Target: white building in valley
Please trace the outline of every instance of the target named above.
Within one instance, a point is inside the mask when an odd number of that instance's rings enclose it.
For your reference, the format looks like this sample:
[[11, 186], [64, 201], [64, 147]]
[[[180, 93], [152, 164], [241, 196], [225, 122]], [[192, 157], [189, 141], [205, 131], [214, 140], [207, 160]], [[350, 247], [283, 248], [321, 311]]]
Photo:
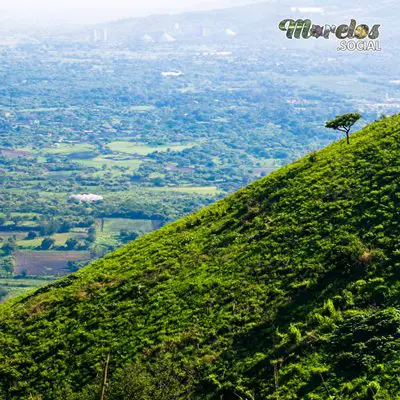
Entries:
[[104, 200], [103, 196], [99, 195], [91, 194], [79, 194], [75, 195], [71, 195], [70, 198], [71, 199], [79, 200], [81, 202], [91, 202], [89, 203], [102, 201]]

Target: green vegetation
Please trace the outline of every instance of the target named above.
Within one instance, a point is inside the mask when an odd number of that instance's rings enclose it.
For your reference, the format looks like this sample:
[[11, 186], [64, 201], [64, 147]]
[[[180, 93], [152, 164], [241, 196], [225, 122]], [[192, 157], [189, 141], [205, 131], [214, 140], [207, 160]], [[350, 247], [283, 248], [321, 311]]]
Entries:
[[[111, 246], [111, 249], [117, 247], [122, 243], [125, 244], [127, 241], [121, 238], [121, 234], [131, 237], [132, 235], [135, 237], [142, 234], [148, 233], [161, 226], [160, 221], [153, 221], [145, 219], [140, 220], [121, 218], [105, 218], [97, 221], [96, 228], [97, 232], [95, 245], [95, 249], [101, 253], [102, 255], [102, 249], [108, 250]], [[103, 251], [105, 254], [108, 251]]]
[[124, 153], [128, 153], [142, 155], [147, 155], [156, 152], [174, 151], [179, 152], [184, 150], [190, 148], [194, 147], [194, 144], [190, 145], [182, 145], [176, 144], [160, 146], [150, 146], [142, 144], [129, 142], [118, 141], [108, 144], [108, 146], [112, 151]]
[[[46, 154], [73, 154], [86, 152], [90, 152], [96, 150], [96, 147], [92, 145], [86, 144], [75, 144], [71, 145], [65, 144], [57, 144], [55, 147], [51, 148], [45, 148], [41, 149], [41, 152]], [[33, 149], [23, 149], [24, 151], [28, 150], [33, 151]]]
[[98, 397], [102, 367], [107, 355], [111, 355], [106, 399], [315, 399], [394, 399], [398, 397], [400, 368], [400, 296], [400, 225], [400, 115], [375, 123], [352, 135], [351, 145], [341, 141], [281, 169], [207, 208], [144, 236], [76, 273], [31, 294], [11, 300], [0, 307], [0, 397], [12, 400], [41, 395], [45, 399], [94, 399]]
[[[14, 297], [26, 293], [31, 292], [33, 288], [38, 288], [51, 282], [55, 280], [56, 278], [52, 276], [43, 276], [39, 279], [32, 277], [20, 277], [4, 279], [1, 279], [0, 296], [0, 302], [5, 300], [8, 298]], [[1, 293], [3, 293], [3, 299]]]
[[150, 190], [157, 191], [162, 191], [186, 193], [194, 193], [206, 195], [215, 195], [219, 194], [219, 193], [218, 189], [214, 186], [208, 186], [210, 187], [204, 186], [206, 187], [170, 187], [154, 188]]

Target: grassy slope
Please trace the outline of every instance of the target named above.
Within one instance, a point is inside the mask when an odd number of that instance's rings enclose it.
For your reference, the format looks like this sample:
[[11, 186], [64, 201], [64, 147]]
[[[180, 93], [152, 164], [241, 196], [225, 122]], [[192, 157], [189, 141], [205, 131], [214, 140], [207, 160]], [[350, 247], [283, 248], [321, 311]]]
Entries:
[[397, 398], [399, 390], [400, 356], [400, 115], [374, 124], [353, 135], [349, 147], [342, 141], [280, 170], [206, 209], [145, 236], [77, 273], [26, 297], [13, 300], [0, 307], [0, 398], [23, 399], [30, 394], [42, 394], [44, 399], [76, 398], [70, 393], [83, 391], [79, 399], [92, 398], [106, 354], [111, 351], [109, 399], [172, 399], [176, 398], [233, 399], [310, 399]]

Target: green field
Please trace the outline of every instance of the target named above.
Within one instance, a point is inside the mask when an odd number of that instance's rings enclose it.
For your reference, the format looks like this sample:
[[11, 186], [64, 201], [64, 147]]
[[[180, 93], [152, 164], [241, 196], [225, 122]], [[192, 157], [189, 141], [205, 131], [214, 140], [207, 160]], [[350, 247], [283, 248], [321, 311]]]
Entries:
[[55, 280], [57, 278], [50, 276], [48, 277], [41, 277], [41, 279], [36, 279], [26, 278], [22, 279], [18, 278], [0, 278], [0, 289], [5, 289], [8, 293], [6, 297], [0, 300], [1, 303], [12, 297], [14, 297], [28, 292], [43, 286]]
[[104, 218], [104, 225], [101, 224], [101, 220], [97, 220], [96, 226], [97, 230], [96, 244], [101, 246], [102, 245], [118, 245], [118, 241], [119, 233], [124, 230], [130, 232], [135, 232], [139, 234], [143, 234], [148, 233], [154, 230], [157, 226], [157, 221], [138, 219], [107, 218]]
[[141, 161], [139, 160], [119, 160], [101, 157], [96, 157], [96, 158], [88, 160], [76, 160], [80, 163], [86, 166], [96, 168], [102, 168], [103, 166], [110, 167], [116, 166], [119, 167], [126, 167], [131, 169], [136, 170], [140, 167]]
[[96, 149], [96, 146], [88, 144], [83, 143], [81, 144], [60, 144], [58, 147], [46, 148], [39, 150], [43, 153], [52, 154], [69, 154], [83, 152], [87, 152], [92, 151]]
[[202, 187], [167, 187], [153, 188], [149, 189], [152, 191], [163, 192], [172, 192], [189, 193], [193, 193], [203, 195], [215, 195], [221, 193], [221, 192], [217, 187], [213, 186], [204, 186]]
[[157, 151], [160, 152], [164, 152], [169, 150], [179, 152], [189, 148], [193, 148], [195, 144], [174, 144], [159, 146], [151, 146], [143, 144], [131, 142], [119, 141], [115, 141], [107, 145], [112, 151], [117, 152], [142, 155], [144, 156], [153, 153]]
[[116, 218], [106, 218], [104, 221], [104, 231], [117, 234], [122, 230], [141, 232], [145, 233], [149, 232], [153, 230], [153, 225], [151, 220], [126, 219]]
[[40, 214], [34, 213], [29, 213], [17, 212], [13, 212], [9, 214], [13, 217], [16, 216], [17, 216], [29, 218], [31, 219], [39, 215]]
[[[55, 245], [58, 246], [64, 246], [66, 242], [68, 239], [73, 237], [78, 239], [82, 237], [84, 233], [80, 234], [68, 233], [58, 233], [51, 236], [51, 238], [55, 240]], [[24, 248], [36, 248], [40, 246], [44, 238], [42, 237], [38, 237], [34, 239], [30, 240], [26, 240], [25, 241], [23, 237], [17, 241], [17, 245]]]

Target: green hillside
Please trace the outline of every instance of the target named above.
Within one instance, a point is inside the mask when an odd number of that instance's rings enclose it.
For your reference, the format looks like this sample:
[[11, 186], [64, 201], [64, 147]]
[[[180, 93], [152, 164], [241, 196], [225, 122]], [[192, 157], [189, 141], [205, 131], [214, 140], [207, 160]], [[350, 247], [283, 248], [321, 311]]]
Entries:
[[277, 171], [214, 205], [141, 238], [78, 272], [29, 296], [17, 298], [0, 307], [0, 399], [97, 399], [104, 360], [110, 354], [109, 379], [106, 399], [258, 399], [400, 399], [400, 115], [374, 123], [351, 136], [350, 146], [343, 140]]

